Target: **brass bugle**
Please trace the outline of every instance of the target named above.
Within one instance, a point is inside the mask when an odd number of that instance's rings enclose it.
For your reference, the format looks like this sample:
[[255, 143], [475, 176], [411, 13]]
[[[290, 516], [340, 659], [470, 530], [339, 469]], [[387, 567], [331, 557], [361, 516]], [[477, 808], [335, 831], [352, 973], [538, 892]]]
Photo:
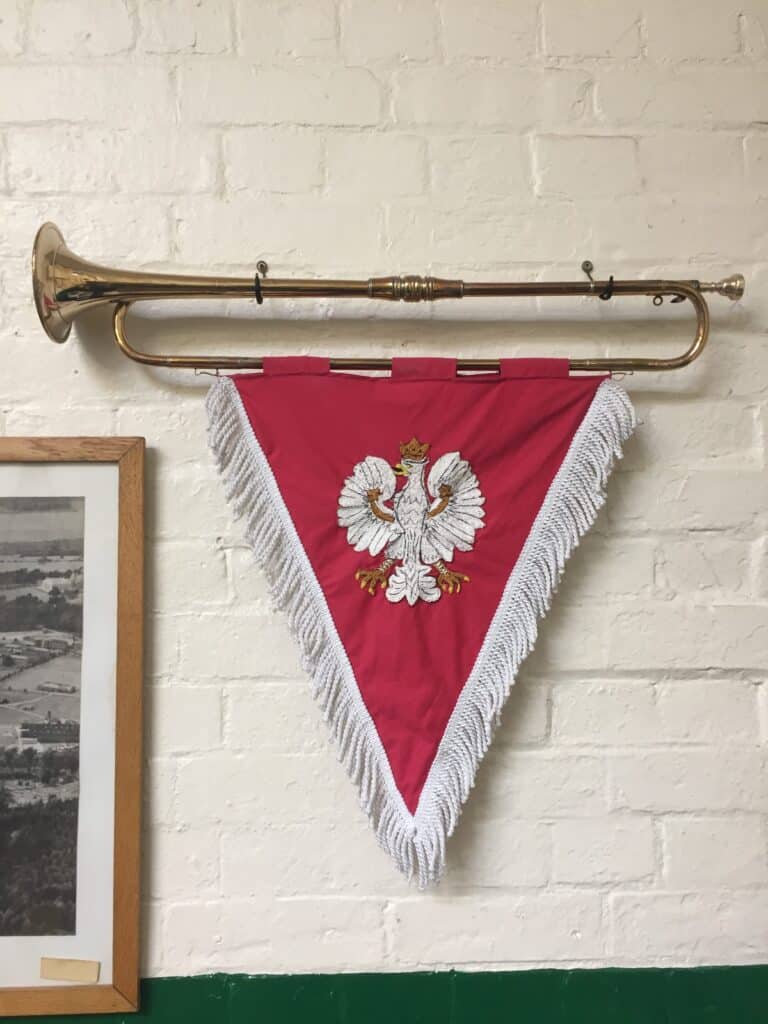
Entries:
[[[129, 304], [141, 300], [209, 298], [357, 298], [412, 302], [479, 297], [583, 296], [603, 298], [628, 295], [669, 296], [675, 301], [690, 300], [696, 315], [696, 332], [686, 352], [669, 358], [631, 357], [570, 359], [572, 370], [669, 370], [686, 366], [702, 352], [709, 335], [709, 310], [703, 293], [715, 293], [735, 301], [744, 295], [744, 277], [737, 273], [714, 283], [695, 280], [626, 280], [550, 282], [471, 282], [417, 275], [374, 277], [362, 280], [298, 278], [266, 278], [258, 269], [254, 277], [201, 276], [119, 270], [92, 263], [71, 252], [58, 228], [49, 222], [42, 225], [35, 236], [32, 260], [33, 290], [38, 315], [46, 333], [53, 341], [65, 342], [75, 319], [85, 310], [112, 303], [114, 341], [131, 359], [149, 365], [182, 368], [261, 368], [261, 356], [161, 355], [142, 352], [130, 346], [126, 333], [126, 318]], [[333, 369], [385, 369], [391, 366], [390, 359], [372, 358], [332, 359]], [[494, 359], [460, 359], [459, 370], [494, 370], [500, 364]]]

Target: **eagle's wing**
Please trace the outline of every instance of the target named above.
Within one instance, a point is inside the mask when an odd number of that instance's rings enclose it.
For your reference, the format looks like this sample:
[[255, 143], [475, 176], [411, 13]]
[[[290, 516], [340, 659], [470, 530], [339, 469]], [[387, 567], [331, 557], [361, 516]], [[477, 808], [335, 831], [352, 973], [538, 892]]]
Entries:
[[440, 457], [433, 465], [427, 481], [429, 493], [434, 497], [425, 522], [421, 545], [422, 560], [431, 565], [439, 559], [450, 561], [454, 555], [454, 547], [460, 551], [471, 551], [476, 531], [483, 526], [485, 499], [480, 490], [478, 481], [468, 462], [460, 457], [459, 452], [450, 452]]
[[338, 525], [347, 529], [347, 539], [356, 551], [368, 550], [371, 555], [376, 555], [402, 532], [396, 522], [392, 509], [382, 503], [392, 498], [396, 488], [396, 476], [386, 460], [373, 456], [369, 456], [354, 466], [353, 473], [345, 481], [339, 498], [338, 513]]

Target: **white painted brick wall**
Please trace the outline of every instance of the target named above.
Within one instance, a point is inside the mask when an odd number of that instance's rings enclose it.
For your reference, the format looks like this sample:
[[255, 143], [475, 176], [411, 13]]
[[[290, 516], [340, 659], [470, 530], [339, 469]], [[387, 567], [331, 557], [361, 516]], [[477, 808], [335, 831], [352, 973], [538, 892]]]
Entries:
[[[0, 431], [21, 434], [138, 432], [148, 437], [148, 662], [144, 971], [152, 975], [212, 970], [283, 971], [764, 962], [768, 953], [768, 681], [768, 615], [766, 439], [768, 424], [768, 6], [764, 0], [510, 3], [454, 0], [306, 0], [290, 4], [265, 0], [7, 0], [0, 11], [0, 341], [5, 370], [0, 380]], [[66, 346], [54, 347], [42, 336], [30, 304], [27, 250], [43, 218], [57, 220], [75, 251], [108, 264], [246, 272], [263, 255], [277, 274], [424, 272], [546, 278], [578, 277], [581, 259], [593, 258], [600, 274], [703, 277], [743, 269], [750, 284], [739, 308], [713, 300], [713, 344], [696, 366], [679, 374], [627, 380], [643, 422], [611, 487], [609, 506], [572, 564], [449, 850], [449, 872], [439, 891], [422, 894], [406, 887], [372, 839], [310, 695], [285, 624], [272, 614], [264, 581], [253, 569], [205, 450], [202, 378], [146, 372], [111, 351], [106, 316], [90, 316]], [[636, 300], [615, 306], [501, 301], [409, 310], [337, 305], [334, 319], [306, 322], [329, 305], [246, 308], [196, 307], [209, 318], [132, 326], [138, 340], [265, 351], [535, 354], [679, 348], [690, 324], [681, 311]]]

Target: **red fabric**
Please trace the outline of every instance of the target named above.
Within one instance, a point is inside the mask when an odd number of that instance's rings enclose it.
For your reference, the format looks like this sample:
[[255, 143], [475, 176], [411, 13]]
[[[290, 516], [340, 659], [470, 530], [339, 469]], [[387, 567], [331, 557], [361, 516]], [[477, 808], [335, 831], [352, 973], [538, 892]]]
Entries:
[[504, 378], [512, 379], [519, 378], [569, 377], [569, 359], [554, 359], [531, 358], [529, 359], [500, 359], [500, 375]]
[[393, 358], [391, 375], [392, 379], [451, 379], [456, 377], [457, 363], [456, 359], [440, 358]]
[[[395, 379], [318, 372], [294, 374], [288, 360], [273, 360], [269, 375], [240, 375], [233, 378], [318, 580], [405, 803], [413, 813], [451, 712], [472, 668], [502, 594], [542, 502], [603, 377], [566, 377], [562, 360], [510, 360], [501, 374], [446, 377], [444, 361], [414, 361], [414, 376], [399, 371]], [[354, 571], [376, 565], [382, 558], [354, 551], [336, 520], [340, 490], [356, 463], [373, 454], [395, 465], [400, 459], [399, 444], [413, 438], [430, 443], [430, 461], [455, 450], [470, 462], [485, 498], [485, 526], [477, 532], [472, 551], [456, 553], [450, 567], [471, 577], [459, 594], [443, 594], [436, 603], [392, 604], [380, 590], [373, 597], [359, 588]]]

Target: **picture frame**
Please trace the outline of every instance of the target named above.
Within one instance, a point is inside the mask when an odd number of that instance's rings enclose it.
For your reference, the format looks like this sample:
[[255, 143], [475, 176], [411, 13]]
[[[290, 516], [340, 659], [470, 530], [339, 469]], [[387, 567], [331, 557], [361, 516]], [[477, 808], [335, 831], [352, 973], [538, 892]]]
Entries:
[[20, 438], [0, 437], [0, 820], [0, 892], [0, 1016], [133, 1012], [139, 1005], [139, 920], [142, 747], [143, 615], [143, 437]]

